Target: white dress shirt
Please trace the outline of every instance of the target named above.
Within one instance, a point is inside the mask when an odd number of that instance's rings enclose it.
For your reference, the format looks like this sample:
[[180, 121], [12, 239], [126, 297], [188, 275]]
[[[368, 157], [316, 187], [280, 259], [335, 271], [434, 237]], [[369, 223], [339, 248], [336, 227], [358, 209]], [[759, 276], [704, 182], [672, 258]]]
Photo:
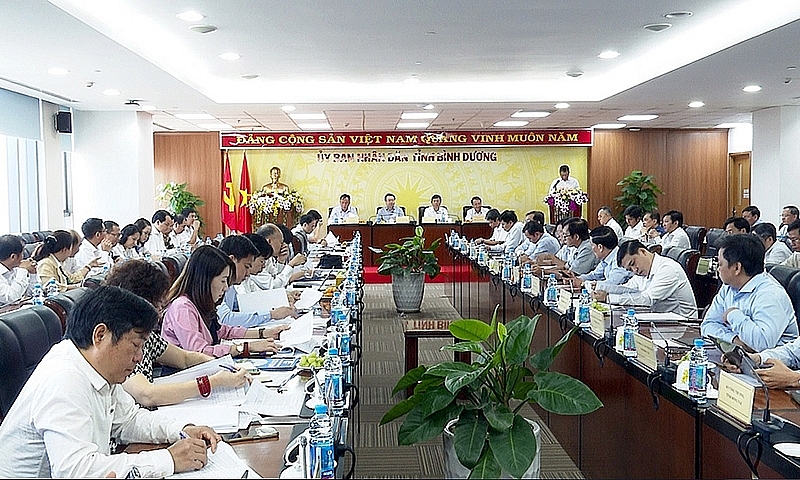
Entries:
[[468, 209], [464, 219], [466, 221], [472, 221], [473, 217], [476, 216], [484, 216], [488, 213], [489, 209], [483, 206], [482, 206], [479, 212], [478, 212], [473, 208]]
[[438, 210], [434, 210], [433, 206], [429, 206], [424, 209], [423, 214], [423, 218], [427, 217], [430, 218], [435, 218], [438, 220], [443, 218], [446, 220], [448, 215], [448, 211], [446, 207], [440, 206]]
[[671, 312], [694, 320], [698, 317], [696, 303], [692, 289], [685, 272], [679, 263], [670, 258], [655, 254], [648, 277], [635, 275], [623, 285], [610, 285], [600, 281], [595, 288], [608, 292], [608, 302], [613, 305], [641, 305], [651, 307], [654, 312]]
[[154, 255], [163, 256], [167, 249], [166, 245], [164, 241], [163, 234], [154, 227], [148, 240], [145, 244], [147, 251]]
[[766, 251], [764, 264], [781, 264], [786, 260], [792, 255], [792, 251], [788, 248], [784, 242], [777, 241]]
[[112, 471], [122, 479], [135, 467], [142, 476], [150, 477], [171, 475], [175, 472], [171, 454], [165, 449], [129, 454], [112, 455], [110, 441], [113, 436], [119, 443], [171, 443], [179, 440], [183, 424], [157, 411], [153, 412], [138, 407], [132, 397], [119, 384], [111, 385], [92, 367], [70, 340], [65, 339], [52, 347], [34, 371], [0, 426], [0, 477], [87, 477], [102, 478]]
[[192, 232], [191, 227], [184, 227], [184, 230], [179, 234], [175, 233], [175, 231], [171, 230], [169, 235], [173, 246], [177, 248], [185, 244], [188, 244], [192, 236]]
[[686, 249], [691, 249], [691, 243], [687, 233], [682, 227], [678, 227], [671, 232], [666, 233], [661, 237], [655, 239], [655, 243], [662, 245], [663, 250], [670, 247], [676, 247]]
[[357, 210], [353, 205], [349, 205], [347, 210], [342, 210], [341, 205], [337, 205], [333, 207], [329, 216], [328, 224], [334, 224], [343, 223], [348, 216], [358, 216]]
[[[501, 242], [505, 242], [508, 236], [508, 232], [505, 231], [502, 226], [498, 226], [494, 228], [493, 233], [489, 240], [494, 241]], [[500, 252], [504, 251], [504, 245], [505, 244], [501, 243], [496, 245], [492, 245], [488, 247], [488, 251]]]
[[37, 275], [30, 275], [28, 271], [22, 268], [16, 267], [10, 270], [5, 265], [0, 262], [0, 306], [15, 302], [30, 292], [30, 287], [39, 280]]
[[260, 274], [250, 276], [257, 286], [264, 290], [284, 287], [288, 285], [291, 275], [296, 271], [300, 270], [302, 266], [292, 267], [279, 263], [275, 257], [268, 259], [264, 268]]
[[623, 238], [624, 234], [623, 230], [617, 221], [612, 217], [605, 225], [613, 230], [617, 236], [619, 242]]
[[524, 238], [523, 231], [524, 226], [522, 222], [517, 222], [508, 230], [507, 234], [506, 239], [503, 245], [504, 249], [504, 253], [513, 253], [516, 248], [521, 244]]
[[580, 189], [580, 186], [578, 180], [570, 176], [566, 181], [560, 177], [554, 180], [551, 185], [549, 190], [551, 193], [563, 189], [570, 189], [568, 188]]
[[87, 239], [83, 239], [80, 245], [79, 250], [75, 256], [75, 262], [79, 269], [89, 264], [93, 259], [98, 258], [100, 263], [105, 263], [109, 261], [109, 253], [91, 244]]
[[638, 224], [632, 227], [630, 226], [627, 227], [624, 233], [624, 237], [628, 239], [638, 239], [642, 236], [643, 223], [641, 220]]

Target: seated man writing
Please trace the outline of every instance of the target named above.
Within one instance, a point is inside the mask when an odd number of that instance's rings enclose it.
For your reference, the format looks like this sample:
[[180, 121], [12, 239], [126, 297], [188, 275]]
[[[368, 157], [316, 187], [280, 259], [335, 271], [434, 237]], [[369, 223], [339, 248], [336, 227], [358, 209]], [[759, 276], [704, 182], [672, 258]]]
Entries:
[[739, 344], [753, 351], [759, 351], [788, 343], [798, 337], [798, 329], [792, 304], [788, 295], [780, 283], [764, 271], [764, 245], [756, 236], [741, 234], [737, 235], [725, 235], [718, 240], [718, 275], [723, 284], [709, 308], [701, 325], [702, 336], [710, 336], [732, 343]]
[[587, 281], [593, 282], [593, 287], [598, 282], [604, 282], [604, 284], [610, 284], [617, 285], [625, 283], [631, 276], [630, 272], [619, 265], [617, 260], [618, 250], [618, 239], [612, 228], [605, 226], [601, 226], [594, 229], [590, 232], [590, 239], [592, 251], [599, 261], [598, 265], [591, 272], [577, 276], [573, 276], [570, 280], [574, 287], [579, 288]]
[[547, 254], [541, 256], [539, 264], [546, 265], [554, 265], [560, 269], [566, 276], [580, 275], [588, 273], [594, 269], [598, 262], [597, 258], [592, 252], [592, 247], [589, 238], [589, 233], [588, 224], [585, 219], [574, 217], [566, 221], [563, 225], [562, 230], [566, 245], [572, 248], [566, 261], [562, 260], [556, 256]]
[[643, 306], [650, 307], [653, 312], [672, 312], [687, 318], [697, 318], [697, 311], [695, 297], [687, 276], [681, 265], [670, 258], [652, 253], [639, 240], [628, 240], [618, 247], [617, 262], [635, 275], [622, 285], [613, 285], [602, 282], [598, 283], [592, 295], [594, 299], [614, 305]]
[[[118, 287], [103, 286], [86, 294], [72, 309], [68, 318], [64, 340], [53, 346], [33, 372], [0, 427], [0, 477], [105, 477], [111, 472], [120, 477], [132, 476], [163, 477], [178, 472], [201, 469], [207, 462], [206, 441], [214, 452], [220, 437], [208, 427], [184, 425], [156, 411], [152, 412], [138, 407], [120, 385], [133, 370], [142, 353], [142, 346], [159, 320], [157, 312], [147, 301]], [[111, 439], [124, 443], [172, 443], [170, 447], [134, 454], [111, 454]]]
[[561, 247], [559, 241], [554, 237], [545, 231], [543, 225], [539, 221], [533, 220], [524, 225], [523, 232], [528, 241], [528, 248], [520, 250], [523, 246], [518, 247], [516, 251], [519, 255], [519, 259], [521, 264], [534, 262], [541, 254], [548, 254], [555, 255]]
[[492, 235], [489, 239], [479, 238], [475, 239], [475, 243], [479, 245], [482, 244], [488, 246], [486, 247], [500, 245], [506, 241], [507, 233], [500, 225], [500, 212], [496, 209], [493, 208], [488, 211], [485, 218], [492, 230]]

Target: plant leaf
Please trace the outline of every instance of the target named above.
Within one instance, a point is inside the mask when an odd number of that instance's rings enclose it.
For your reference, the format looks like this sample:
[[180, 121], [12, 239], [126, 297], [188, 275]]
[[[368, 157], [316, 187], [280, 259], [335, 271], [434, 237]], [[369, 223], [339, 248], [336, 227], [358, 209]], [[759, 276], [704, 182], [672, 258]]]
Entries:
[[445, 387], [439, 386], [428, 390], [421, 396], [420, 405], [421, 411], [423, 416], [426, 417], [446, 407], [455, 400], [454, 394], [450, 393]]
[[443, 384], [444, 379], [441, 377], [425, 376], [414, 388], [414, 395], [420, 395], [424, 393], [433, 387], [439, 386]]
[[399, 445], [410, 445], [429, 440], [437, 436], [442, 434], [447, 423], [458, 416], [464, 408], [454, 404], [427, 417], [422, 416], [420, 405], [418, 405], [410, 411], [404, 422], [401, 426], [398, 432], [398, 441]]
[[485, 446], [488, 428], [488, 421], [478, 412], [466, 412], [461, 415], [457, 424], [454, 430], [454, 448], [460, 462], [467, 468], [471, 469], [477, 465]]
[[515, 415], [511, 428], [500, 432], [490, 431], [489, 436], [489, 445], [499, 466], [515, 478], [520, 478], [530, 466], [536, 453], [536, 441], [531, 427], [525, 419], [519, 415]]
[[465, 352], [471, 352], [479, 354], [483, 352], [483, 347], [481, 342], [473, 341], [464, 341], [454, 344], [446, 344], [439, 349], [442, 351]]
[[514, 415], [508, 407], [502, 404], [493, 404], [486, 408], [483, 412], [491, 427], [499, 431], [505, 430], [511, 427], [514, 417]]
[[453, 372], [446, 377], [444, 384], [447, 389], [454, 394], [463, 387], [473, 382], [482, 374], [485, 368], [477, 369], [471, 372]]
[[528, 400], [528, 392], [536, 387], [535, 382], [521, 381], [515, 384], [512, 393], [512, 398], [523, 400]]
[[402, 401], [393, 406], [380, 420], [380, 425], [386, 424], [406, 414], [422, 400], [422, 396], [414, 395], [409, 398]]
[[485, 449], [478, 463], [469, 475], [469, 479], [495, 479], [500, 478], [501, 470], [495, 459], [491, 449]]
[[566, 333], [554, 344], [542, 350], [531, 356], [530, 361], [531, 365], [535, 370], [542, 371], [548, 370], [557, 356], [569, 340], [577, 330], [577, 327], [574, 327]]
[[423, 365], [415, 368], [411, 370], [402, 377], [400, 378], [392, 391], [392, 395], [394, 395], [401, 391], [402, 391], [411, 386], [416, 384], [421, 379], [427, 368], [427, 367]]
[[502, 342], [506, 339], [508, 335], [508, 331], [506, 325], [501, 323], [498, 323], [496, 327], [497, 331], [498, 341]]
[[538, 388], [528, 391], [528, 398], [537, 403], [544, 409], [554, 413], [565, 415], [579, 415], [591, 413], [604, 405], [586, 384], [572, 377], [556, 372], [538, 372], [534, 378]]
[[536, 322], [525, 316], [521, 316], [508, 324], [508, 336], [506, 341], [503, 346], [506, 361], [508, 364], [521, 365], [528, 357], [530, 350], [530, 346]]
[[465, 373], [469, 373], [477, 370], [477, 367], [461, 362], [444, 362], [433, 366], [424, 374], [427, 376], [446, 377], [451, 374], [456, 372]]
[[474, 341], [486, 341], [493, 332], [491, 326], [480, 320], [468, 319], [463, 319], [459, 320], [456, 320], [450, 323], [449, 330], [453, 336], [461, 340]]

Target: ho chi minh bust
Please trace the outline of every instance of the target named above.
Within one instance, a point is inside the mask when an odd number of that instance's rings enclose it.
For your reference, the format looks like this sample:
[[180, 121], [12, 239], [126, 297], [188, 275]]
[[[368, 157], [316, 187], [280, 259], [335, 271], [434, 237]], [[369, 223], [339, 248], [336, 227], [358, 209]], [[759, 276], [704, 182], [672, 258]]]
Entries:
[[270, 170], [271, 183], [266, 184], [262, 188], [263, 191], [278, 194], [285, 194], [289, 192], [289, 187], [285, 184], [280, 182], [281, 171], [279, 167], [275, 166]]

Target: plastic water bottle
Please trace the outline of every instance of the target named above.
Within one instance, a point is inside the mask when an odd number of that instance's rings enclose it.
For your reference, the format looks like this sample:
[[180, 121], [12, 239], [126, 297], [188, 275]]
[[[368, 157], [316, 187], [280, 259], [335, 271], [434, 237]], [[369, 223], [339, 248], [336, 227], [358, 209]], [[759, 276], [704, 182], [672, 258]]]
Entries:
[[348, 323], [342, 322], [336, 326], [337, 343], [336, 342], [342, 367], [343, 374], [343, 381], [348, 384], [352, 381], [350, 373], [350, 354], [351, 350], [350, 346], [351, 342], [350, 327]]
[[55, 296], [59, 294], [59, 288], [54, 278], [51, 278], [47, 283], [44, 289], [45, 293], [48, 298]]
[[41, 283], [36, 283], [33, 288], [32, 293], [32, 301], [33, 305], [40, 305], [38, 306], [44, 305], [45, 295], [44, 291], [42, 287]]
[[551, 273], [548, 279], [547, 284], [545, 299], [545, 305], [552, 307], [556, 306], [558, 301], [558, 297], [557, 280], [555, 274]]
[[315, 405], [315, 414], [309, 422], [309, 433], [310, 439], [309, 443], [310, 455], [308, 478], [313, 478], [330, 479], [334, 478], [334, 439], [333, 435], [332, 422], [328, 414], [328, 409], [325, 404]]
[[589, 294], [587, 289], [583, 288], [580, 295], [578, 313], [578, 317], [579, 325], [583, 328], [588, 328], [590, 324], [590, 312], [591, 298]]
[[206, 236], [205, 238], [204, 245], [213, 245], [212, 241], [210, 236]]
[[530, 264], [525, 264], [523, 267], [523, 273], [521, 283], [521, 290], [525, 292], [531, 291], [532, 287], [532, 269]]
[[623, 347], [624, 357], [633, 358], [637, 356], [634, 334], [638, 329], [638, 321], [636, 318], [634, 309], [628, 309], [624, 319], [623, 342]]
[[707, 367], [708, 357], [704, 347], [704, 340], [700, 338], [694, 339], [694, 346], [690, 354], [689, 367], [688, 392], [690, 398], [702, 406], [707, 403]]
[[324, 362], [325, 375], [324, 388], [326, 401], [330, 408], [331, 413], [338, 416], [342, 414], [344, 406], [344, 397], [342, 373], [342, 365], [337, 348], [330, 348]]
[[503, 261], [503, 264], [501, 278], [504, 282], [510, 282], [511, 278], [511, 265], [512, 267], [511, 261], [508, 255], [506, 255]]

